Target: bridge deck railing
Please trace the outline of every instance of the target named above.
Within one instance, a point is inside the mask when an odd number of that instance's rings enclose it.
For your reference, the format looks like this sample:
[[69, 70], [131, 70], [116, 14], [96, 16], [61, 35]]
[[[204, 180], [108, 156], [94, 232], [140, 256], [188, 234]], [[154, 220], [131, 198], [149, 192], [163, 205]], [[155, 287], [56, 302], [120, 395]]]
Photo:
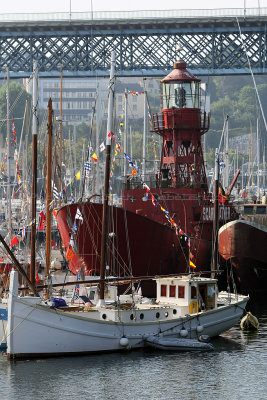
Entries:
[[92, 20], [96, 21], [107, 20], [119, 20], [162, 19], [207, 18], [240, 17], [252, 17], [267, 16], [267, 7], [259, 7], [255, 8], [236, 8], [204, 9], [189, 9], [179, 10], [175, 9], [167, 10], [151, 10], [129, 11], [99, 11], [54, 13], [12, 13], [0, 14], [0, 22], [30, 22], [45, 21], [49, 22], [54, 21], [85, 21]]

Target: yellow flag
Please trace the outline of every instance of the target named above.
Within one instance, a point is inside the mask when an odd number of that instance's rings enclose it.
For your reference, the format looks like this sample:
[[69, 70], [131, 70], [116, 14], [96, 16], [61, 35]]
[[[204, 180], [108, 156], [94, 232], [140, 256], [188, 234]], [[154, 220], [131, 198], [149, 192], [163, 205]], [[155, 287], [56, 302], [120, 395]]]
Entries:
[[80, 180], [80, 170], [76, 175], [76, 179], [79, 180]]
[[95, 152], [92, 156], [93, 159], [96, 163], [98, 160], [98, 158]]

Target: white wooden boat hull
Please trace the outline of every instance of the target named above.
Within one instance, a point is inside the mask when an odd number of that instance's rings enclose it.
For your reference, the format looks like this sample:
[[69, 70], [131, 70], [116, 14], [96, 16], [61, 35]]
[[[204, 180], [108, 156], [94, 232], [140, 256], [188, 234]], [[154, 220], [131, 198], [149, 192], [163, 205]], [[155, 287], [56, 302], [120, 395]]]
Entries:
[[7, 345], [7, 305], [1, 304], [0, 309], [0, 349], [2, 350], [6, 349]]
[[[182, 317], [177, 317], [171, 312], [173, 308], [160, 307], [139, 309], [133, 314], [133, 309], [119, 310], [99, 308], [93, 311], [63, 311], [59, 309], [51, 309], [46, 305], [41, 304], [41, 299], [33, 297], [25, 297], [21, 298], [17, 297], [16, 283], [11, 280], [8, 314], [7, 353], [9, 358], [18, 358], [92, 353], [117, 351], [144, 347], [147, 336], [160, 335], [165, 337], [172, 336], [180, 337], [180, 332], [184, 327], [188, 332], [187, 338], [197, 338], [200, 334], [214, 337], [228, 330], [238, 322], [243, 314], [248, 298], [241, 295], [239, 300], [212, 310], [193, 314]], [[158, 319], [156, 315], [159, 311], [162, 317]], [[131, 321], [131, 314], [135, 318]]]

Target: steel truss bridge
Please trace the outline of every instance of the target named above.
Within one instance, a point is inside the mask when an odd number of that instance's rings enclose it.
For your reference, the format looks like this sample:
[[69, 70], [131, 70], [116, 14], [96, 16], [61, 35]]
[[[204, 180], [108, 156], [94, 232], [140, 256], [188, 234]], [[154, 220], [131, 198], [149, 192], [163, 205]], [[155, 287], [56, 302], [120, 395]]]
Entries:
[[37, 60], [41, 77], [58, 77], [62, 66], [65, 76], [94, 77], [104, 77], [109, 75], [111, 49], [116, 49], [116, 75], [121, 76], [142, 76], [153, 77], [165, 75], [177, 58], [182, 58], [193, 73], [202, 75], [250, 74], [249, 64], [255, 74], [266, 74], [267, 50], [267, 8], [249, 9], [185, 10], [117, 12], [38, 14], [0, 14], [0, 78], [5, 77], [7, 65], [12, 78], [27, 77], [32, 73], [33, 61]]

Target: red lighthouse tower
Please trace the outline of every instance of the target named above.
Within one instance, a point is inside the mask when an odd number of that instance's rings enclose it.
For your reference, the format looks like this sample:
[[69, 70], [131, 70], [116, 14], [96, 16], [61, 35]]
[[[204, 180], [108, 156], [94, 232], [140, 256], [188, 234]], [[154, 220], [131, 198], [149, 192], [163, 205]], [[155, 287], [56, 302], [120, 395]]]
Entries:
[[162, 114], [153, 116], [154, 131], [161, 135], [163, 139], [161, 159], [160, 178], [160, 186], [166, 186], [175, 188], [188, 187], [199, 189], [207, 189], [207, 183], [201, 141], [201, 135], [205, 133], [209, 128], [209, 121], [204, 110], [203, 117], [201, 117], [200, 98], [200, 80], [187, 71], [185, 62], [179, 61], [174, 63], [174, 70], [162, 80]]
[[[162, 90], [162, 111], [152, 117], [154, 130], [162, 139], [162, 147], [160, 169], [143, 175], [137, 173], [127, 176], [122, 192], [122, 207], [110, 205], [110, 236], [108, 266], [119, 277], [128, 265], [132, 276], [149, 276], [178, 273], [188, 271], [189, 259], [188, 244], [190, 244], [190, 253], [194, 255], [193, 262], [198, 270], [206, 271], [210, 269], [213, 226], [213, 197], [208, 191], [201, 140], [202, 136], [209, 128], [209, 119], [201, 103], [201, 93], [200, 80], [187, 71], [185, 62], [179, 61], [174, 64], [174, 70], [161, 80]], [[77, 256], [69, 261], [70, 269], [75, 272], [82, 268], [85, 274], [98, 273], [100, 262], [101, 224], [102, 204], [89, 200], [63, 206], [57, 213], [57, 220], [65, 248], [74, 243]], [[236, 217], [232, 205], [226, 201], [219, 209], [219, 223], [223, 224]], [[73, 226], [78, 209], [81, 214], [84, 222], [79, 221], [78, 226], [73, 234]]]

